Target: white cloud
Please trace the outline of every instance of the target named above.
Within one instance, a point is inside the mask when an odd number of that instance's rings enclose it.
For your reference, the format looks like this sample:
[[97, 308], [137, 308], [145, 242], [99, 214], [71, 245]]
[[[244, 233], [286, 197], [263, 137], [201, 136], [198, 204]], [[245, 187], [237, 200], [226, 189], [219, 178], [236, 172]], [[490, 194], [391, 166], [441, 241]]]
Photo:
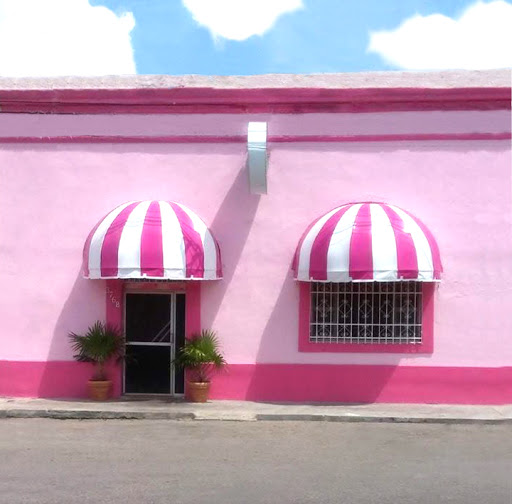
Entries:
[[393, 31], [371, 32], [368, 51], [377, 53], [387, 62], [400, 68], [412, 70], [441, 69], [487, 69], [512, 67], [512, 4], [501, 0], [488, 3], [477, 2], [466, 9], [456, 20], [440, 14], [425, 16], [417, 15], [408, 19]]
[[0, 0], [0, 75], [12, 77], [31, 76], [93, 76], [137, 73], [131, 44], [130, 33], [136, 23], [132, 13], [117, 15], [107, 8], [102, 6], [92, 7], [87, 0]]
[[270, 29], [282, 14], [302, 8], [302, 0], [182, 0], [183, 4], [192, 14], [195, 21], [209, 30], [214, 38], [220, 37], [231, 40], [242, 41], [254, 35], [261, 35]]

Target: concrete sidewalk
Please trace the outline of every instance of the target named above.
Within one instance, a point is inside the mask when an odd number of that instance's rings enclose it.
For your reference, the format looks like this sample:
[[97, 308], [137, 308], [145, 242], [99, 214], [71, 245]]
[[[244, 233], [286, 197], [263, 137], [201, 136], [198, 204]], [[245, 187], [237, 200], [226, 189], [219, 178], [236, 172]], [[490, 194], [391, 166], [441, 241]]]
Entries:
[[381, 422], [436, 423], [486, 423], [491, 424], [512, 423], [512, 405], [489, 405], [483, 406], [457, 405], [375, 404], [315, 404], [269, 403], [242, 401], [212, 401], [205, 404], [197, 404], [173, 401], [165, 399], [115, 400], [104, 402], [97, 402], [82, 400], [25, 399], [19, 398], [0, 398], [0, 418], [44, 418], [67, 419], [142, 419], [256, 421], [266, 420], [281, 421]]

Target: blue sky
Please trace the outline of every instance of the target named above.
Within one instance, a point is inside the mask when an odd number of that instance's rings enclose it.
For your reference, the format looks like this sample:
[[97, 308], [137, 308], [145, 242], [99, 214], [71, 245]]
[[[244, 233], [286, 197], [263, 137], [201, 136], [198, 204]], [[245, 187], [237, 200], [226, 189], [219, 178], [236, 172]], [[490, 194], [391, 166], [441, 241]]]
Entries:
[[377, 55], [366, 53], [370, 30], [392, 29], [411, 15], [441, 13], [450, 16], [458, 14], [470, 1], [462, 0], [303, 0], [304, 7], [296, 11], [283, 14], [269, 31], [260, 36], [253, 36], [243, 41], [223, 40], [216, 43], [206, 28], [199, 26], [180, 1], [156, 0], [94, 0], [95, 4], [105, 5], [115, 11], [130, 11], [134, 13], [136, 25], [132, 33], [133, 46], [139, 73], [188, 73], [213, 74], [295, 73], [385, 70], [393, 68]]
[[512, 66], [512, 0], [184, 0], [0, 0], [0, 76], [45, 75], [98, 75], [127, 73], [152, 74], [252, 74], [275, 73], [353, 72], [377, 70], [468, 68], [507, 68]]

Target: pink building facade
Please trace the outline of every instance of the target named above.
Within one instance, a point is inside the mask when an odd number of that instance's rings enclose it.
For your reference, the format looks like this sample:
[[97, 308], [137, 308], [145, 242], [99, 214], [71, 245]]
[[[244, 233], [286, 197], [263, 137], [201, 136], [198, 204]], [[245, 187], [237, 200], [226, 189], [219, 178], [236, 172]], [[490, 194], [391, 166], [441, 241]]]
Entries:
[[[183, 377], [169, 371], [169, 360], [182, 339], [204, 328], [216, 330], [229, 366], [212, 381], [212, 398], [270, 401], [386, 402], [512, 404], [512, 175], [510, 75], [509, 71], [417, 74], [365, 74], [321, 76], [201, 77], [145, 77], [97, 80], [0, 81], [0, 307], [0, 395], [32, 397], [84, 397], [91, 366], [73, 361], [68, 332], [80, 333], [99, 319], [123, 326], [136, 364], [111, 366], [115, 397], [131, 393], [183, 394]], [[252, 154], [247, 132], [250, 123], [266, 123], [267, 133], [257, 146], [266, 161], [255, 161], [255, 168], [267, 191], [251, 188], [249, 169]], [[168, 319], [169, 341], [157, 330]], [[164, 385], [156, 370], [172, 375]]]

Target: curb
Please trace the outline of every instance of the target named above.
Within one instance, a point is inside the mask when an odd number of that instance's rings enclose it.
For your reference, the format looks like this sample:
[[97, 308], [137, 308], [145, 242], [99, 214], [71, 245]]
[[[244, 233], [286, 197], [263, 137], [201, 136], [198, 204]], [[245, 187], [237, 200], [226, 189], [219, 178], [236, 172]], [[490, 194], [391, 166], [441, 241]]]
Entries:
[[107, 411], [81, 410], [34, 410], [14, 409], [12, 410], [0, 410], [0, 419], [5, 418], [45, 418], [65, 420], [93, 420], [98, 419], [107, 420], [111, 419], [132, 420], [191, 420], [195, 419], [194, 413], [172, 412], [129, 412]]
[[485, 424], [489, 425], [512, 424], [512, 418], [466, 418], [444, 417], [405, 417], [387, 416], [339, 415], [316, 415], [306, 414], [302, 415], [286, 414], [282, 415], [278, 414], [256, 414], [256, 420], [261, 421], [294, 421], [327, 422], [366, 423], [404, 423], [427, 424]]
[[155, 411], [151, 412], [129, 411], [64, 410], [14, 409], [9, 410], [0, 410], [0, 419], [6, 418], [17, 419], [42, 418], [64, 420], [165, 420], [178, 421], [183, 420], [206, 421], [236, 421], [240, 422], [271, 421], [329, 422], [364, 423], [404, 423], [427, 424], [482, 424], [491, 425], [512, 424], [512, 417], [494, 418], [440, 417], [422, 417], [351, 415], [297, 414], [250, 413], [245, 412], [218, 413], [205, 415], [201, 413], [187, 412]]

